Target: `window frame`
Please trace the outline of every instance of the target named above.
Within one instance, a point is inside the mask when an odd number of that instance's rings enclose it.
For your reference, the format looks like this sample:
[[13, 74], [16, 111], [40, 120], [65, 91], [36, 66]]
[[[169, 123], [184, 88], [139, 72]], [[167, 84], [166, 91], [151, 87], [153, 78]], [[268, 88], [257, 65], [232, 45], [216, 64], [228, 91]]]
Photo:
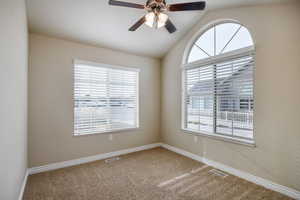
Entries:
[[[181, 69], [181, 101], [181, 130], [186, 133], [203, 136], [210, 138], [224, 141], [233, 143], [240, 144], [252, 147], [256, 147], [255, 138], [255, 121], [253, 121], [253, 139], [247, 139], [229, 136], [213, 132], [198, 131], [187, 129], [185, 125], [187, 117], [186, 114], [187, 105], [185, 102], [186, 93], [185, 82], [186, 74], [186, 70], [190, 69], [197, 68], [222, 62], [232, 60], [240, 57], [249, 55], [253, 56], [254, 60], [253, 73], [253, 105], [255, 101], [255, 60], [256, 62], [255, 55], [255, 44], [253, 40], [253, 46], [242, 48], [221, 54], [215, 56], [202, 59], [188, 63], [189, 56], [193, 46], [198, 39], [207, 31], [211, 28], [218, 25], [225, 23], [235, 23], [245, 27], [249, 30], [248, 28], [238, 22], [230, 20], [223, 20], [209, 25], [196, 34], [187, 47], [184, 54], [183, 61]], [[253, 120], [255, 117], [255, 105], [253, 111]], [[215, 115], [212, 119], [215, 120]]]
[[[89, 136], [94, 135], [103, 134], [116, 134], [131, 131], [136, 131], [140, 129], [140, 74], [141, 70], [139, 68], [133, 67], [128, 67], [116, 65], [107, 64], [78, 59], [73, 59], [72, 66], [73, 75], [72, 80], [73, 78], [72, 93], [72, 110], [73, 118], [72, 125], [73, 123], [72, 130], [72, 136], [75, 137]], [[106, 68], [121, 70], [128, 71], [137, 72], [137, 83], [136, 88], [137, 86], [136, 103], [136, 119], [137, 119], [136, 123], [136, 127], [132, 128], [127, 128], [97, 132], [88, 133], [84, 134], [75, 134], [75, 86], [75, 65], [77, 65], [78, 64], [88, 65], [92, 66]]]

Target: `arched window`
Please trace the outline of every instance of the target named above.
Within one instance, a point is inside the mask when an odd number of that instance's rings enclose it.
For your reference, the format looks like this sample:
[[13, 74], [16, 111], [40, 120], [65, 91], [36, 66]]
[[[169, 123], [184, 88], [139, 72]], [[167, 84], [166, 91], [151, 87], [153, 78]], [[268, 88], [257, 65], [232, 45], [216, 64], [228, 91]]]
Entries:
[[223, 138], [239, 142], [254, 144], [253, 127], [253, 112], [254, 108], [253, 89], [254, 52], [254, 44], [249, 30], [240, 24], [233, 22], [225, 22], [213, 25], [200, 34], [188, 51], [183, 70], [183, 125], [183, 129], [201, 134]]
[[203, 59], [212, 57], [232, 51], [240, 49], [251, 46], [253, 46], [253, 41], [248, 29], [241, 25], [236, 23], [224, 23], [218, 24], [213, 26], [203, 33], [195, 42], [189, 53], [188, 59], [188, 63]]

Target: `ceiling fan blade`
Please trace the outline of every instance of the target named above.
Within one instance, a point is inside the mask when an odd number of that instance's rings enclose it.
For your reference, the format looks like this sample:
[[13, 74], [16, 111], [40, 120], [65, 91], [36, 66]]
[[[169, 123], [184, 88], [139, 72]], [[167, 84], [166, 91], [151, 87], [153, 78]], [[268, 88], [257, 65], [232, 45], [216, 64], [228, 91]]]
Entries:
[[114, 0], [109, 0], [109, 5], [118, 6], [127, 7], [140, 9], [144, 9], [145, 7], [144, 5], [133, 3], [120, 1]]
[[168, 19], [166, 23], [165, 27], [168, 31], [170, 34], [175, 32], [177, 30], [173, 23], [169, 20], [171, 19]]
[[134, 25], [129, 28], [129, 31], [134, 31], [141, 26], [141, 25], [145, 23], [146, 19], [145, 15], [144, 17], [143, 17], [137, 21]]
[[204, 10], [206, 6], [206, 2], [202, 1], [200, 2], [194, 2], [186, 3], [172, 4], [168, 6], [168, 10], [171, 11], [182, 11], [199, 10]]

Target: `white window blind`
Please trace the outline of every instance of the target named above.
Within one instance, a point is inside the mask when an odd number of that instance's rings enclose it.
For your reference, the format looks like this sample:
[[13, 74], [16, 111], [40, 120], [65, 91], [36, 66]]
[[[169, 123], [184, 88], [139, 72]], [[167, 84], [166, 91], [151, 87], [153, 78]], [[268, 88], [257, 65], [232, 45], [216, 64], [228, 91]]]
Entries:
[[233, 138], [239, 138], [249, 140], [253, 140], [253, 76], [254, 60], [253, 53], [232, 58], [222, 59], [222, 61], [211, 61], [210, 64], [206, 64], [199, 66], [195, 65], [184, 70], [184, 129], [202, 133], [209, 133], [226, 136]]
[[138, 79], [139, 74], [138, 70], [119, 67], [115, 67], [99, 64], [94, 64], [83, 62], [75, 62], [74, 67], [74, 135], [83, 135], [88, 134], [109, 132], [134, 128], [138, 128], [139, 124], [138, 115]]

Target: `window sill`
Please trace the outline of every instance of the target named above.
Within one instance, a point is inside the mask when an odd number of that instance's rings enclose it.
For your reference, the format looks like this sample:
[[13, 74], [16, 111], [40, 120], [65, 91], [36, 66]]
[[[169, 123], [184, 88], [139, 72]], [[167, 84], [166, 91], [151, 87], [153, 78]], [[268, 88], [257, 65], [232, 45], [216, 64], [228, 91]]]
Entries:
[[256, 147], [256, 145], [254, 141], [245, 139], [236, 138], [232, 138], [228, 136], [219, 135], [210, 133], [198, 132], [186, 129], [181, 129], [186, 133], [196, 135], [202, 136], [214, 139], [219, 140], [236, 144], [244, 145], [250, 147]]
[[132, 131], [136, 131], [140, 129], [139, 127], [135, 128], [131, 128], [123, 129], [114, 130], [99, 132], [86, 133], [78, 134], [73, 133], [74, 138], [75, 137], [86, 136], [98, 135], [101, 134], [99, 135], [103, 134], [101, 135], [114, 134], [118, 134], [124, 132]]

